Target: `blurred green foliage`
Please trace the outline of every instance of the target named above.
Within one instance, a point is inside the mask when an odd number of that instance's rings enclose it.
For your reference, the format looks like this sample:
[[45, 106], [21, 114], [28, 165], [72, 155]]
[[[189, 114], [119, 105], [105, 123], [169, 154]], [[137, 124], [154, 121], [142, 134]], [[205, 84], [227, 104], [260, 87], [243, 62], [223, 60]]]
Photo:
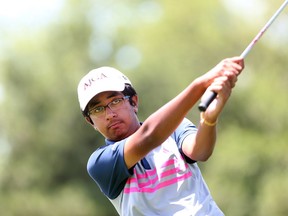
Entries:
[[[77, 99], [76, 87], [81, 77], [91, 69], [105, 65], [113, 66], [124, 72], [132, 81], [140, 97], [139, 119], [143, 120], [188, 85], [193, 79], [207, 71], [224, 58], [239, 55], [280, 4], [280, 1], [269, 2], [269, 6], [262, 15], [262, 20], [253, 21], [253, 16], [249, 21], [238, 15], [222, 1], [152, 1], [105, 1], [73, 0], [65, 2], [61, 12], [46, 26], [37, 30], [26, 27], [15, 32], [1, 31], [5, 44], [1, 48], [1, 67], [0, 82], [3, 95], [0, 105], [0, 214], [5, 216], [24, 215], [95, 215], [99, 216], [116, 215], [115, 210], [86, 172], [86, 162], [91, 153], [103, 143], [103, 138], [86, 123], [81, 115]], [[214, 154], [209, 161], [200, 164], [204, 176], [217, 203], [227, 215], [240, 216], [287, 215], [288, 186], [287, 125], [288, 119], [287, 108], [288, 74], [286, 40], [288, 32], [287, 28], [279, 32], [276, 23], [250, 53], [246, 60], [246, 67], [219, 122], [218, 141]], [[196, 124], [199, 120], [199, 112], [194, 107], [188, 117]], [[277, 23], [288, 23], [286, 11]], [[283, 40], [277, 39], [276, 33], [281, 35]]]

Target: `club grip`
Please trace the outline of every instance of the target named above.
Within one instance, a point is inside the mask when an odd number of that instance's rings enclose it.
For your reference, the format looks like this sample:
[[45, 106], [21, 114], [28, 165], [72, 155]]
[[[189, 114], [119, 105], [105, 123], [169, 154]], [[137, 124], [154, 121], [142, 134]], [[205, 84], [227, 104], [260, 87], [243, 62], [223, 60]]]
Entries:
[[217, 95], [218, 94], [212, 91], [207, 91], [207, 93], [206, 91], [201, 99], [201, 101], [199, 105], [198, 104], [198, 109], [203, 112], [206, 111], [206, 110], [212, 101], [216, 98]]

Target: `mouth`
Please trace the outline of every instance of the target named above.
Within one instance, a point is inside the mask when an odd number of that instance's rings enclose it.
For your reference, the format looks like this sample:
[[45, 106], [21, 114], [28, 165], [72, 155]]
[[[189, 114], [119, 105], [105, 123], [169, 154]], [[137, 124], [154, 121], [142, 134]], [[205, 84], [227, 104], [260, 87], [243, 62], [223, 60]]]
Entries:
[[118, 127], [121, 122], [119, 121], [113, 121], [115, 122], [110, 122], [112, 123], [108, 124], [107, 128], [110, 129], [114, 129]]

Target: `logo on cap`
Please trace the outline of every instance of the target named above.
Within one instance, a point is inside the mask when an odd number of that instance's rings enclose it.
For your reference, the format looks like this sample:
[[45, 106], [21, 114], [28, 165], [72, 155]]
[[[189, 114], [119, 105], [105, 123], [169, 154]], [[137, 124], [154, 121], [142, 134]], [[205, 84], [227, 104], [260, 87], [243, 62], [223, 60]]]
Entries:
[[87, 90], [88, 87], [92, 86], [92, 85], [96, 80], [100, 80], [106, 78], [108, 78], [105, 74], [101, 73], [102, 74], [97, 75], [99, 74], [96, 74], [96, 77], [89, 78], [87, 81], [87, 82], [84, 83], [84, 91]]

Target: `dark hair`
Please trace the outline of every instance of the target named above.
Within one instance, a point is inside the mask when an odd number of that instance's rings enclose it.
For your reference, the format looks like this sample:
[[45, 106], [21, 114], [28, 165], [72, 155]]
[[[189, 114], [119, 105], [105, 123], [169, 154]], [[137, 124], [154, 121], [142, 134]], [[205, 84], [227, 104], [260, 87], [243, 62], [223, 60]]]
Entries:
[[[135, 106], [135, 104], [132, 99], [133, 96], [137, 95], [136, 90], [129, 84], [125, 84], [125, 87], [123, 91], [122, 92], [123, 95], [126, 96], [130, 96], [129, 98], [129, 102], [131, 106]], [[91, 124], [93, 124], [93, 123], [88, 113], [88, 106], [89, 108], [88, 104], [90, 103], [88, 103], [84, 111], [82, 111], [82, 113], [84, 117], [88, 117]]]
[[131, 106], [135, 106], [136, 104], [133, 102], [132, 97], [136, 95], [137, 95], [137, 93], [135, 89], [129, 84], [125, 84], [125, 88], [122, 92], [124, 96], [130, 96], [129, 98], [129, 102]]

